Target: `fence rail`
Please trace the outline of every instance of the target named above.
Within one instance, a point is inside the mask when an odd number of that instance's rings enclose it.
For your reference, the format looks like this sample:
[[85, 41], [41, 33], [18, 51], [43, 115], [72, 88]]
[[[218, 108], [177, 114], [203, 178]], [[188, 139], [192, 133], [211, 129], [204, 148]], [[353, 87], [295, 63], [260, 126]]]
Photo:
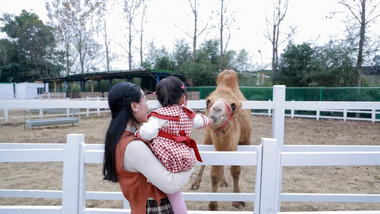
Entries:
[[[326, 119], [362, 121], [380, 122], [380, 102], [357, 102], [325, 101], [285, 101], [285, 96], [283, 100], [285, 107], [285, 116], [293, 118], [301, 118]], [[20, 110], [39, 109], [40, 113], [31, 117], [38, 118], [66, 115], [69, 113], [44, 114], [44, 110], [55, 109], [59, 106], [60, 109], [80, 109], [79, 114], [88, 116], [91, 114], [95, 114], [99, 115], [102, 113], [109, 112], [108, 100], [98, 97], [96, 98], [72, 99], [68, 99], [30, 100], [32, 99], [24, 100], [16, 99], [0, 100], [0, 110], [3, 110], [3, 115], [0, 119], [7, 123], [9, 122], [9, 111]], [[252, 109], [252, 115], [256, 115], [273, 116], [274, 102], [270, 100], [266, 101], [243, 101], [243, 109]], [[189, 107], [198, 110], [204, 110], [206, 106], [205, 100], [192, 100], [188, 102]], [[160, 106], [157, 100], [148, 100], [148, 106], [152, 109]], [[11, 116], [11, 118], [22, 118], [22, 116]]]
[[[205, 165], [248, 165], [257, 166], [255, 186], [256, 193], [203, 193], [183, 192], [185, 201], [248, 201], [255, 202], [255, 213], [267, 213], [268, 206], [274, 208], [282, 201], [303, 202], [335, 202], [380, 203], [380, 194], [334, 194], [312, 193], [280, 193], [272, 184], [277, 183], [279, 168], [283, 166], [372, 166], [380, 166], [380, 146], [293, 146], [282, 146], [274, 139], [262, 139], [262, 144], [258, 146], [239, 146], [237, 152], [215, 152], [212, 146], [200, 145], [199, 149]], [[77, 192], [79, 196], [74, 197], [70, 194], [62, 206], [52, 207], [39, 206], [30, 208], [17, 206], [0, 206], [1, 213], [23, 213], [23, 209], [27, 214], [31, 210], [40, 213], [60, 210], [63, 213], [107, 213], [111, 211], [118, 213], [129, 213], [130, 209], [114, 209], [88, 208], [84, 207], [84, 200], [123, 200], [122, 192], [110, 192], [86, 191], [85, 172], [85, 164], [103, 164], [104, 144], [83, 144], [84, 135], [68, 135], [67, 144], [5, 143], [0, 143], [0, 162], [64, 162], [64, 181], [63, 190], [22, 190], [4, 189], [0, 190], [0, 197], [23, 198], [52, 198], [65, 200], [64, 191]], [[281, 194], [276, 203], [268, 205], [268, 201], [275, 201], [275, 194]], [[63, 207], [70, 205], [74, 207], [70, 212], [64, 212]], [[268, 200], [266, 193], [273, 196]], [[77, 208], [83, 206], [82, 210], [72, 210]], [[281, 159], [280, 165], [277, 164], [277, 159]], [[72, 190], [73, 186], [77, 186], [79, 189]], [[83, 192], [82, 198], [80, 198], [79, 192]], [[77, 177], [77, 182], [71, 179]], [[83, 205], [77, 202], [82, 201]], [[72, 185], [76, 183], [80, 185]]]
[[[354, 102], [348, 104], [332, 102], [324, 103], [297, 102], [285, 103], [285, 87], [274, 87], [274, 101], [248, 101], [243, 104], [244, 109], [272, 109], [272, 138], [263, 138], [260, 146], [239, 146], [237, 152], [215, 152], [212, 146], [199, 146], [200, 152], [205, 165], [245, 165], [256, 166], [255, 192], [245, 193], [203, 193], [183, 192], [184, 199], [188, 201], [254, 201], [254, 214], [280, 213], [280, 201], [313, 202], [341, 202], [380, 203], [380, 194], [349, 194], [301, 193], [281, 193], [282, 166], [380, 166], [380, 146], [334, 146], [324, 145], [317, 146], [283, 145], [285, 109], [290, 106], [322, 110], [326, 109], [339, 108], [349, 105], [356, 109], [362, 108], [367, 109], [374, 108], [377, 112], [380, 108], [377, 102], [358, 103]], [[0, 190], [0, 197], [62, 198], [62, 206], [0, 206], [0, 213], [64, 213], [130, 213], [127, 202], [124, 206], [128, 209], [115, 209], [89, 208], [85, 207], [86, 200], [124, 200], [121, 192], [106, 192], [86, 191], [86, 164], [92, 163], [97, 164], [103, 164], [104, 145], [98, 144], [84, 144], [84, 135], [78, 134], [69, 134], [67, 138], [67, 144], [58, 144], [0, 143], [0, 162], [63, 162], [63, 181], [62, 190]], [[206, 104], [202, 101], [191, 101], [188, 106], [195, 109], [203, 109]], [[67, 104], [63, 107], [73, 107], [77, 108], [83, 105], [89, 107], [87, 101]], [[380, 211], [369, 211], [343, 212], [359, 214], [380, 213]], [[158, 102], [149, 102], [149, 107], [154, 108], [158, 107]], [[45, 107], [54, 108], [53, 103], [44, 103]], [[191, 211], [188, 213], [208, 213], [203, 211]], [[31, 101], [33, 108], [41, 105]], [[297, 214], [304, 213], [314, 213], [312, 212], [297, 212]], [[105, 103], [97, 103], [98, 107]], [[317, 212], [329, 214], [329, 212]], [[229, 213], [222, 211], [218, 213]]]

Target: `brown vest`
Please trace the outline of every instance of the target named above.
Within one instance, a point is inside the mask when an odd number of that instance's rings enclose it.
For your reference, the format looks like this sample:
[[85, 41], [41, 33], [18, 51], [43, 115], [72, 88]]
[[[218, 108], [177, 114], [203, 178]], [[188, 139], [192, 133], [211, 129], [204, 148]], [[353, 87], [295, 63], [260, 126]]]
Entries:
[[[132, 141], [137, 139], [134, 134], [128, 131], [124, 131], [117, 145], [115, 157], [116, 172], [119, 184], [121, 189], [124, 196], [128, 201], [131, 207], [131, 214], [146, 214], [146, 205], [148, 197], [153, 198], [157, 201], [157, 204], [160, 204], [161, 199], [166, 197], [165, 193], [164, 193], [150, 183], [147, 182], [147, 178], [142, 174], [138, 172], [130, 172], [123, 169], [123, 162], [125, 150], [127, 145]], [[140, 164], [145, 164], [144, 162]]]

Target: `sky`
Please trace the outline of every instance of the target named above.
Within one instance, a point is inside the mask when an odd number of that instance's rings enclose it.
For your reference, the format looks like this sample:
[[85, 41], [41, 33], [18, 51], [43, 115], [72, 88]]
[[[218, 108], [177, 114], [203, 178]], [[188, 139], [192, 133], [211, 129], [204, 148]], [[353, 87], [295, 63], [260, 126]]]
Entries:
[[[301, 44], [304, 42], [308, 42], [314, 45], [324, 45], [332, 38], [338, 38], [344, 35], [345, 26], [343, 22], [347, 14], [347, 10], [335, 0], [290, 0], [288, 10], [284, 21], [281, 27], [283, 33], [289, 32], [289, 26], [296, 26], [296, 33], [293, 38], [294, 43]], [[242, 49], [246, 49], [251, 54], [252, 64], [261, 67], [269, 67], [271, 56], [271, 45], [265, 34], [268, 30], [266, 23], [266, 18], [271, 19], [273, 2], [260, 0], [231, 0], [228, 4], [228, 12], [233, 14], [229, 16], [235, 19], [231, 27], [231, 39], [229, 43], [228, 49], [237, 51]], [[147, 22], [144, 27], [146, 32], [144, 34], [147, 48], [149, 42], [153, 41], [156, 47], [164, 46], [169, 49], [172, 48], [176, 40], [185, 39], [191, 48], [191, 38], [185, 33], [192, 33], [193, 19], [188, 0], [150, 0], [148, 4], [147, 14]], [[45, 23], [47, 19], [45, 5], [46, 0], [0, 0], [0, 16], [4, 13], [11, 13], [17, 15], [21, 13], [22, 9], [36, 13]], [[109, 27], [111, 34], [111, 43], [116, 51], [122, 53], [122, 27], [123, 20], [116, 14], [122, 14], [121, 10], [122, 6], [115, 6], [112, 12], [112, 16]], [[200, 28], [208, 22], [210, 26], [217, 23], [218, 17], [214, 11], [214, 16], [210, 15], [212, 10], [219, 8], [219, 1], [215, 0], [202, 0], [199, 7], [200, 15]], [[198, 46], [204, 41], [211, 39], [218, 39], [218, 33], [216, 29], [200, 35]], [[111, 64], [113, 69], [126, 69], [125, 58], [119, 58]], [[284, 43], [279, 47], [280, 54], [288, 43]], [[326, 18], [334, 11], [337, 12], [333, 19]], [[371, 27], [379, 30], [380, 24]]]

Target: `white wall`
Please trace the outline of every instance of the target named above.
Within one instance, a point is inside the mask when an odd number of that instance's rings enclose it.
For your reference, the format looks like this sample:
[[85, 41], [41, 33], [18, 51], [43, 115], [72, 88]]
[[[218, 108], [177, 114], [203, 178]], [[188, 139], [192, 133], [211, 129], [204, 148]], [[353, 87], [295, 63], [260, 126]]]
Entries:
[[39, 95], [38, 92], [38, 88], [42, 88], [43, 92], [45, 89], [45, 87], [43, 83], [16, 83], [15, 92], [16, 90], [16, 98], [29, 99], [38, 98], [43, 94]]
[[7, 99], [14, 98], [13, 83], [0, 83], [0, 99]]

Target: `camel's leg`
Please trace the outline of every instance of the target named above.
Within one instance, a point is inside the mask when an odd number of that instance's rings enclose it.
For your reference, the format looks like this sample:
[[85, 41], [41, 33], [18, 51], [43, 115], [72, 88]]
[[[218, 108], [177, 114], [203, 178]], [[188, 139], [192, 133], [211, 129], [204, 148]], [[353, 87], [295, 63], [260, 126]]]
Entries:
[[[222, 176], [222, 174], [223, 166], [212, 166], [211, 169], [211, 178], [212, 188], [212, 192], [217, 192], [219, 182]], [[216, 201], [212, 201], [210, 202], [209, 203], [209, 210], [215, 211], [218, 210], [218, 205]]]
[[[241, 166], [231, 166], [230, 170], [233, 180], [233, 190], [235, 193], [239, 193], [240, 192], [239, 183], [239, 179], [241, 170]], [[241, 201], [236, 201], [232, 202], [232, 205], [237, 208], [241, 208], [245, 206], [245, 202]]]
[[192, 184], [191, 189], [195, 190], [199, 189], [203, 174], [205, 166], [206, 165], [202, 165], [195, 180]]
[[222, 187], [228, 187], [228, 182], [226, 180], [224, 172], [224, 167], [222, 167], [221, 172], [221, 177], [219, 181], [219, 186]]
[[[204, 172], [205, 165], [202, 165], [195, 180], [192, 184], [191, 187], [191, 189], [195, 190], [199, 189], [201, 181], [202, 181], [203, 172]], [[207, 126], [205, 132], [204, 145], [212, 145], [212, 140], [210, 134], [210, 133], [212, 130], [208, 127]]]

